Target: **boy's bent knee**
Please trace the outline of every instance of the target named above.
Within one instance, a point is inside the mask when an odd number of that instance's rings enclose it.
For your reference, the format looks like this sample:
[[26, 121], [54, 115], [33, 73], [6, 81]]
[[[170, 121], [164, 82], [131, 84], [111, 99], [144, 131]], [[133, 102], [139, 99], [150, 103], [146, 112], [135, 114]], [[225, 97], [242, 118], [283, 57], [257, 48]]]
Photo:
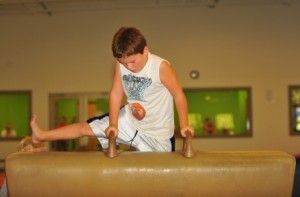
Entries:
[[80, 125], [80, 130], [83, 136], [95, 136], [95, 135], [91, 128], [87, 122], [82, 122], [84, 123], [79, 123]]

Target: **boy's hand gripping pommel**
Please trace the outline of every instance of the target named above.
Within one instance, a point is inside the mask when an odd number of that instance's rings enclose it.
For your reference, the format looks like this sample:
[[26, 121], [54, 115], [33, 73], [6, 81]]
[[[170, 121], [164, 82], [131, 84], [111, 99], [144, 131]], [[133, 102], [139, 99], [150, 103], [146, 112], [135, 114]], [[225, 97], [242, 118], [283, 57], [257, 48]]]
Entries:
[[186, 127], [181, 128], [180, 132], [182, 136], [182, 137], [186, 137], [186, 133], [189, 132], [193, 137], [194, 135], [194, 128], [190, 126], [186, 126]]
[[107, 137], [109, 142], [108, 147], [106, 154], [109, 158], [112, 158], [117, 156], [118, 154], [116, 148], [116, 140], [118, 133], [118, 128], [114, 126], [110, 126], [105, 129], [105, 133]]
[[184, 157], [190, 158], [194, 156], [194, 152], [192, 146], [192, 138], [193, 136], [191, 132], [190, 131], [186, 131], [185, 134], [184, 141], [183, 139], [183, 144], [182, 153]]
[[108, 149], [106, 153], [107, 157], [112, 158], [117, 157], [115, 156], [119, 156], [118, 155], [116, 147], [116, 135], [115, 137], [114, 132], [110, 132], [108, 138], [109, 142]]

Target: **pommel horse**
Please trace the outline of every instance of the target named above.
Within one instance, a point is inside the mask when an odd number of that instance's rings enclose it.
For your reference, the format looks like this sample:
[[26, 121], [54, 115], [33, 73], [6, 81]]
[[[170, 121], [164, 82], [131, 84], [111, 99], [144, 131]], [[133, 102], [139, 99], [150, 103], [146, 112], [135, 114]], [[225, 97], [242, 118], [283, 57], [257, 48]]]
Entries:
[[19, 152], [8, 155], [5, 162], [8, 190], [10, 197], [37, 196], [49, 197], [60, 196], [86, 196], [90, 197], [97, 196], [147, 196], [151, 197], [158, 196], [198, 196], [208, 197], [212, 196], [247, 197], [264, 197], [269, 196], [288, 197], [292, 196], [293, 183], [295, 168], [295, 158], [289, 154], [279, 151], [193, 151], [191, 144], [192, 138], [189, 134], [184, 141], [182, 151], [172, 152], [147, 152], [125, 151], [119, 154], [115, 147], [115, 140], [114, 136], [109, 136], [109, 147], [106, 153], [100, 152], [47, 152], [29, 153]]

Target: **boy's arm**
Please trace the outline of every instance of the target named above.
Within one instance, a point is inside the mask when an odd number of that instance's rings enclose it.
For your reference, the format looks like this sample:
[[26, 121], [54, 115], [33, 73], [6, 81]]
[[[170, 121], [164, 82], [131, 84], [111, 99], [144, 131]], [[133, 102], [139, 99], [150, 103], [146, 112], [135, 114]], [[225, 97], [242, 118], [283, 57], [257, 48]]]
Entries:
[[108, 136], [110, 132], [114, 132], [115, 136], [119, 135], [118, 134], [118, 120], [119, 112], [121, 105], [122, 100], [124, 95], [120, 74], [120, 68], [118, 62], [115, 67], [115, 71], [113, 79], [112, 87], [110, 92], [109, 101], [109, 127], [105, 130], [107, 136]]
[[189, 126], [188, 119], [188, 114], [187, 103], [186, 98], [180, 85], [177, 79], [175, 72], [169, 63], [165, 61], [163, 61], [160, 66], [160, 79], [161, 81], [170, 92], [173, 96], [178, 113], [180, 125], [180, 131], [182, 136], [185, 137], [185, 131], [190, 131], [194, 136], [194, 130], [193, 128]]

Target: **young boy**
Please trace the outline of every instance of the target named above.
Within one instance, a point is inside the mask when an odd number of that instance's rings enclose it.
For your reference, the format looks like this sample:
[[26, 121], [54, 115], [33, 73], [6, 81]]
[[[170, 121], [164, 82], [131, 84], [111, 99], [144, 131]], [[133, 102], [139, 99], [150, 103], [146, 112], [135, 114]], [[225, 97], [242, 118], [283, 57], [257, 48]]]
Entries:
[[[117, 143], [122, 143], [131, 145], [139, 151], [155, 151], [166, 152], [171, 151], [171, 138], [174, 134], [174, 127], [173, 98], [176, 105], [179, 117], [181, 135], [185, 137], [185, 132], [188, 131], [194, 134], [193, 128], [189, 126], [186, 98], [171, 66], [169, 62], [149, 52], [145, 38], [138, 29], [131, 27], [121, 27], [113, 37], [112, 46], [113, 55], [117, 61], [109, 98], [109, 116], [107, 115], [93, 118], [84, 123], [78, 123], [55, 129], [49, 132], [41, 130], [37, 124], [35, 115], [31, 120], [32, 136], [34, 142], [48, 141], [77, 138], [83, 136], [96, 136], [101, 144], [103, 148], [107, 148], [108, 144], [107, 136], [112, 132], [117, 136]], [[126, 95], [128, 104], [123, 107], [120, 106], [124, 95]]]

